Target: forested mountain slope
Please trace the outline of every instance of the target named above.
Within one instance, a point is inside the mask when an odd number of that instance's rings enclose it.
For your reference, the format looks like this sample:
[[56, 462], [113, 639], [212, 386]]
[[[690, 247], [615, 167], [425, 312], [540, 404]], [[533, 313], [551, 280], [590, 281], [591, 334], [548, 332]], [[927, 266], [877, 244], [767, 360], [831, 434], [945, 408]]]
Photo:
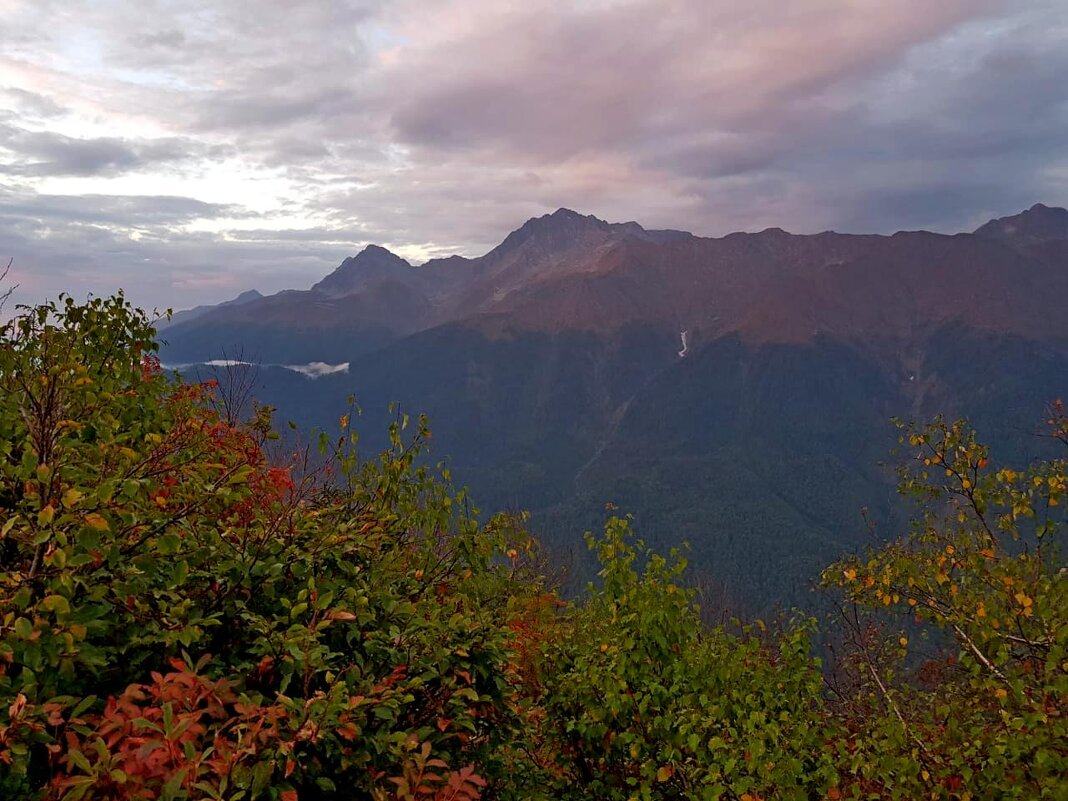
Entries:
[[575, 531], [600, 525], [598, 510], [608, 503], [635, 514], [646, 537], [662, 545], [689, 541], [694, 566], [739, 607], [805, 602], [807, 581], [827, 559], [872, 538], [860, 510], [868, 508], [878, 536], [889, 535], [901, 521], [890, 451], [897, 439], [890, 417], [918, 419], [938, 413], [967, 415], [1007, 457], [1030, 450], [1032, 425], [1047, 400], [1068, 395], [1068, 211], [1038, 205], [1018, 215], [989, 222], [972, 234], [792, 235], [778, 229], [711, 239], [676, 231], [647, 231], [636, 223], [612, 224], [567, 210], [530, 220], [483, 257], [438, 259], [416, 267], [379, 247], [368, 247], [311, 288], [217, 308], [166, 329], [165, 362], [190, 363], [241, 352], [264, 364], [348, 363], [348, 369], [313, 380], [283, 368], [260, 368], [256, 395], [302, 426], [332, 427], [354, 393], [374, 432], [390, 401], [432, 417], [435, 457], [449, 459], [454, 474], [485, 508], [519, 507], [533, 509], [536, 525], [578, 582], [586, 573]]

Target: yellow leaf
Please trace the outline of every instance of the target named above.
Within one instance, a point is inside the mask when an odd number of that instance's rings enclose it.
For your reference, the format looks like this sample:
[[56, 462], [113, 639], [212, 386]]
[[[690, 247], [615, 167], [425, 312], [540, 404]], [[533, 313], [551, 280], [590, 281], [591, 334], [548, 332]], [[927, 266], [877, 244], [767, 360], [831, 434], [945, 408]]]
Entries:
[[851, 582], [855, 580], [857, 573], [855, 569], [851, 568], [844, 571], [844, 575], [847, 580]]
[[1005, 699], [1007, 696], [1007, 691], [1003, 688], [996, 688], [995, 693], [996, 697], [1000, 699]]
[[38, 524], [43, 525], [47, 525], [51, 523], [55, 514], [55, 508], [50, 504], [48, 504], [39, 511], [37, 518]]
[[99, 514], [95, 513], [91, 513], [84, 518], [85, 524], [93, 529], [105, 531], [110, 528], [106, 519]]
[[68, 509], [72, 507], [83, 497], [83, 493], [74, 488], [70, 488], [64, 493], [62, 499], [63, 506]]
[[671, 778], [674, 772], [673, 766], [668, 765], [659, 767], [657, 774], [657, 781], [664, 782]]
[[903, 647], [907, 646], [908, 642], [908, 640], [906, 637], [902, 636], [899, 640], [900, 645]]

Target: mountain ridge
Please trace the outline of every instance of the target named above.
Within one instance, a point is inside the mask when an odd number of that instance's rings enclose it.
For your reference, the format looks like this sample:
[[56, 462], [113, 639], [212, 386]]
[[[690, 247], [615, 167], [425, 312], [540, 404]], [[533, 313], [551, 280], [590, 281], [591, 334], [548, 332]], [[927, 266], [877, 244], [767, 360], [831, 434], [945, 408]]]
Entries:
[[530, 220], [481, 257], [434, 259], [416, 267], [382, 248], [367, 248], [341, 264], [318, 289], [294, 290], [212, 312], [165, 331], [164, 360], [179, 364], [243, 351], [266, 364], [349, 363], [349, 371], [311, 377], [262, 367], [255, 394], [303, 427], [333, 430], [349, 394], [365, 409], [360, 441], [368, 452], [383, 446], [389, 403], [431, 416], [436, 452], [485, 509], [525, 508], [559, 564], [569, 564], [571, 587], [591, 577], [575, 534], [597, 527], [606, 501], [632, 513], [646, 540], [661, 548], [691, 542], [691, 562], [724, 596], [761, 607], [805, 603], [804, 587], [826, 561], [870, 538], [860, 508], [890, 530], [903, 518], [886, 461], [897, 436], [888, 419], [966, 415], [1011, 457], [1035, 446], [1027, 434], [1046, 400], [1068, 396], [1068, 239], [1049, 238], [1048, 206], [1024, 217], [1025, 237], [1003, 236], [1004, 226], [951, 235], [920, 231], [881, 235], [822, 233], [798, 236], [776, 228], [709, 239], [678, 232], [651, 232], [636, 223], [611, 223], [565, 209]]
[[[648, 231], [636, 222], [612, 223], [565, 208], [527, 221], [481, 257], [433, 259], [417, 267], [381, 246], [367, 246], [307, 290], [287, 291], [288, 304], [261, 298], [242, 308], [225, 304], [180, 321], [191, 325], [245, 321], [257, 313], [261, 323], [320, 329], [331, 320], [361, 317], [399, 335], [465, 319], [486, 327], [486, 318], [508, 317], [508, 327], [602, 330], [651, 319], [719, 334], [734, 330], [757, 340], [802, 339], [818, 334], [822, 326], [807, 327], [806, 319], [842, 313], [853, 319], [852, 328], [878, 324], [884, 318], [922, 313], [933, 319], [962, 314], [970, 323], [1019, 333], [1035, 319], [1054, 333], [1068, 335], [1068, 327], [1056, 325], [1054, 309], [1042, 305], [1064, 288], [1064, 270], [1041, 270], [1068, 250], [1068, 211], [1037, 204], [1021, 214], [990, 221], [973, 232], [950, 235], [919, 231], [884, 235], [823, 233], [799, 236], [773, 227], [757, 233], [736, 232], [722, 237], [700, 237], [681, 231]], [[828, 291], [838, 282], [855, 283], [858, 278], [874, 282], [884, 297], [909, 307], [887, 310], [868, 307], [864, 319], [857, 318], [865, 303], [846, 313]], [[924, 284], [955, 285], [967, 291], [941, 312], [921, 291]], [[1049, 292], [1013, 292], [1012, 285], [1019, 280], [1052, 283]], [[382, 303], [394, 303], [403, 314], [374, 313]], [[179, 340], [183, 330], [172, 324], [171, 336]], [[982, 269], [969, 271], [969, 259]], [[305, 308], [306, 320], [293, 309]], [[894, 282], [909, 285], [905, 293]]]
[[1028, 209], [1018, 214], [991, 220], [975, 230], [976, 235], [998, 239], [1019, 245], [1029, 245], [1058, 240], [1068, 240], [1068, 209], [1057, 207], [1049, 207], [1039, 202]]

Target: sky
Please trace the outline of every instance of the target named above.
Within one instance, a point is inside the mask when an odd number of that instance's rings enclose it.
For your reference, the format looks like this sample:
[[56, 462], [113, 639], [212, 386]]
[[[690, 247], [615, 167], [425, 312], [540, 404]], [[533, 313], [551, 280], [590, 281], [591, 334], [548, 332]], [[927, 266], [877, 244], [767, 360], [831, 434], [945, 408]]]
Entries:
[[451, 0], [0, 0], [0, 259], [12, 259], [17, 301], [34, 302], [60, 293], [108, 295], [120, 286], [141, 306], [177, 309], [227, 299], [246, 289], [306, 288], [367, 243], [383, 244], [416, 263], [441, 254], [480, 255], [529, 218], [564, 206], [607, 219], [716, 235], [776, 226], [795, 232], [891, 232], [915, 227], [954, 233], [1041, 202], [1068, 206], [1068, 3], [1063, 0]]

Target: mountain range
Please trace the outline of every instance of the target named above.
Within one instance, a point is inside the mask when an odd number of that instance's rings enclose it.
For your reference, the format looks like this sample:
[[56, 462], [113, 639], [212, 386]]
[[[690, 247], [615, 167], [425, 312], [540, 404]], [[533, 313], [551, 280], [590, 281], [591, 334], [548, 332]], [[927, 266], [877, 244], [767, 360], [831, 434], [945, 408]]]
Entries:
[[[1019, 214], [990, 221], [970, 233], [899, 232], [891, 236], [838, 234], [793, 235], [777, 228], [710, 239], [675, 230], [647, 230], [636, 222], [612, 223], [564, 209], [528, 221], [482, 257], [435, 259], [416, 267], [385, 249], [370, 245], [307, 290], [244, 294], [230, 303], [178, 313], [163, 332], [165, 363], [190, 364], [237, 355], [262, 364], [256, 395], [301, 425], [334, 429], [349, 394], [355, 394], [367, 417], [362, 428], [372, 448], [390, 401], [431, 416], [435, 452], [485, 509], [524, 507], [572, 582], [586, 578], [580, 532], [599, 526], [607, 503], [633, 514], [645, 539], [665, 548], [687, 540], [696, 572], [722, 603], [764, 611], [770, 606], [806, 603], [808, 583], [825, 561], [884, 535], [899, 533], [906, 511], [893, 492], [896, 431], [889, 418], [921, 419], [938, 414], [968, 416], [1008, 459], [1026, 459], [1041, 443], [1032, 436], [1047, 401], [1068, 395], [1068, 210], [1038, 204]], [[335, 365], [327, 370], [285, 369], [315, 362]]]

